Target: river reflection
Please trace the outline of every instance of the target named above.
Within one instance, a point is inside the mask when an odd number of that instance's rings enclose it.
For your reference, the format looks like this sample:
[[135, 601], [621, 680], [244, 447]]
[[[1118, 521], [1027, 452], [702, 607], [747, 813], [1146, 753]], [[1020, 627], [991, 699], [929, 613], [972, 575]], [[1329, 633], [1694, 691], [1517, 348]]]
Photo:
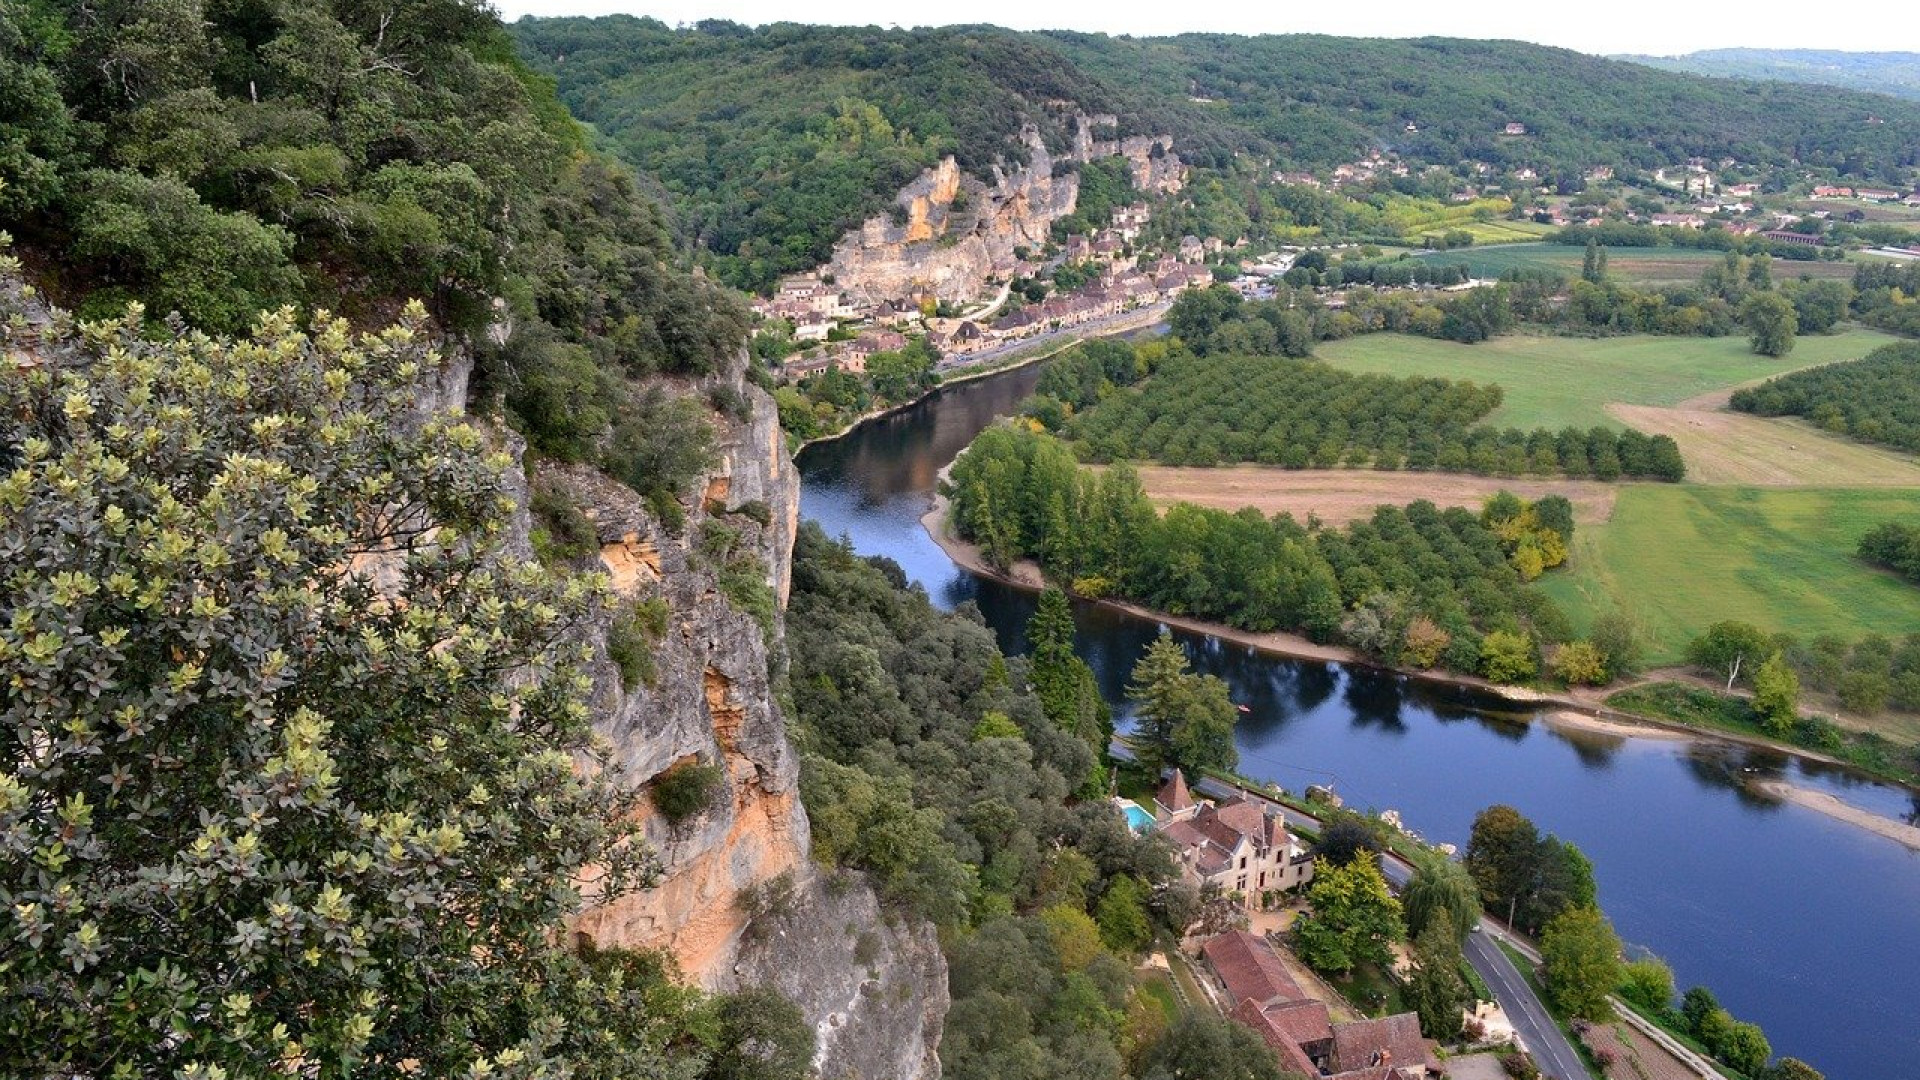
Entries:
[[[1627, 943], [1667, 958], [1681, 986], [1707, 983], [1736, 1016], [1762, 1024], [1778, 1053], [1801, 1057], [1837, 1080], [1906, 1080], [1920, 1073], [1920, 857], [1881, 837], [1751, 791], [1748, 780], [1773, 777], [1814, 788], [1878, 813], [1920, 822], [1920, 797], [1837, 768], [1756, 749], [1680, 739], [1648, 739], [1556, 726], [1483, 693], [1340, 665], [1278, 659], [1205, 636], [1179, 633], [1195, 667], [1226, 680], [1234, 700], [1249, 707], [1235, 731], [1243, 772], [1294, 788], [1329, 783], [1351, 806], [1398, 810], [1408, 826], [1430, 839], [1464, 847], [1474, 813], [1493, 802], [1513, 804], [1547, 830], [1579, 845], [1595, 863], [1602, 904]], [[961, 572], [919, 525], [939, 470], [987, 423], [1013, 408], [1039, 377], [1030, 369], [959, 387], [802, 456], [803, 512], [865, 553], [887, 555], [942, 607], [976, 611], [1009, 651], [1025, 651], [1024, 626], [1035, 606], [1031, 595]], [[1130, 723], [1124, 692], [1132, 666], [1160, 629], [1155, 623], [1085, 604], [1076, 606], [1077, 643], [1123, 726]]]

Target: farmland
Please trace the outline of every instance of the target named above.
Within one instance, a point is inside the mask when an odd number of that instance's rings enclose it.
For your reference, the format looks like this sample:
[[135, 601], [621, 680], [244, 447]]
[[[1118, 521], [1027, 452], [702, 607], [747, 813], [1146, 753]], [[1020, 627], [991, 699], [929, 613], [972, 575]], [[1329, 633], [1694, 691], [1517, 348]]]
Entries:
[[1873, 331], [1858, 330], [1827, 336], [1801, 337], [1790, 355], [1774, 359], [1753, 353], [1744, 337], [1691, 338], [1636, 335], [1597, 339], [1517, 335], [1466, 345], [1422, 337], [1388, 334], [1367, 335], [1321, 344], [1315, 354], [1336, 367], [1357, 372], [1440, 377], [1501, 385], [1505, 403], [1484, 421], [1500, 427], [1626, 426], [1605, 407], [1613, 402], [1671, 407], [1696, 396], [1796, 369], [1857, 358], [1895, 339]]
[[1577, 531], [1568, 570], [1542, 579], [1542, 585], [1582, 628], [1607, 611], [1620, 610], [1639, 626], [1654, 662], [1679, 661], [1687, 640], [1715, 621], [1736, 619], [1804, 637], [1830, 632], [1850, 639], [1869, 631], [1900, 635], [1920, 626], [1920, 590], [1858, 561], [1853, 553], [1860, 536], [1873, 525], [1893, 517], [1920, 518], [1920, 489], [1710, 487], [1690, 485], [1632, 485], [1621, 489], [1607, 524]]
[[[1504, 243], [1488, 248], [1423, 253], [1417, 257], [1449, 264], [1465, 263], [1476, 278], [1495, 278], [1512, 269], [1549, 269], [1577, 279], [1582, 267], [1584, 248], [1576, 246], [1542, 243]], [[1666, 285], [1695, 283], [1706, 266], [1725, 257], [1722, 251], [1685, 248], [1615, 248], [1609, 248], [1609, 274], [1626, 285]], [[1783, 280], [1806, 276], [1851, 281], [1854, 269], [1851, 263], [1775, 261], [1775, 276]]]

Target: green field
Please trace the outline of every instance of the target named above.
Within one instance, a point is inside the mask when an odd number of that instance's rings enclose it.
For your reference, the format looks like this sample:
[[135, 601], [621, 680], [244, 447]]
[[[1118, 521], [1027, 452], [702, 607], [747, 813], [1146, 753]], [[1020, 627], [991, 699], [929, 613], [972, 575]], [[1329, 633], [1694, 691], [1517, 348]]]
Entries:
[[1486, 421], [1490, 424], [1523, 428], [1603, 425], [1621, 428], [1603, 409], [1608, 402], [1670, 406], [1697, 395], [1805, 367], [1858, 358], [1895, 339], [1873, 331], [1857, 330], [1834, 335], [1801, 337], [1788, 357], [1770, 358], [1753, 354], [1745, 337], [1699, 338], [1638, 335], [1598, 339], [1512, 335], [1470, 345], [1404, 335], [1371, 334], [1320, 344], [1315, 354], [1332, 365], [1357, 372], [1446, 377], [1502, 385], [1505, 403]]
[[1852, 556], [1859, 538], [1871, 526], [1889, 518], [1920, 519], [1920, 489], [1820, 489], [1633, 485], [1622, 488], [1611, 521], [1579, 530], [1568, 570], [1543, 576], [1540, 583], [1584, 631], [1596, 615], [1617, 609], [1632, 619], [1648, 641], [1650, 659], [1658, 664], [1678, 661], [1688, 639], [1715, 621], [1734, 619], [1803, 637], [1831, 632], [1852, 639], [1870, 631], [1901, 635], [1920, 628], [1920, 588], [1865, 566]]
[[[1584, 247], [1557, 244], [1508, 242], [1483, 249], [1474, 248], [1422, 253], [1416, 257], [1450, 265], [1465, 263], [1475, 277], [1494, 278], [1511, 269], [1554, 269], [1570, 278], [1579, 276], [1584, 257]], [[1633, 248], [1617, 247], [1608, 249], [1610, 276], [1625, 284], [1645, 286], [1696, 283], [1705, 265], [1724, 258], [1724, 252], [1705, 249], [1677, 248]], [[1850, 263], [1804, 262], [1775, 259], [1774, 272], [1777, 280], [1795, 279], [1803, 275], [1851, 281], [1855, 269]]]

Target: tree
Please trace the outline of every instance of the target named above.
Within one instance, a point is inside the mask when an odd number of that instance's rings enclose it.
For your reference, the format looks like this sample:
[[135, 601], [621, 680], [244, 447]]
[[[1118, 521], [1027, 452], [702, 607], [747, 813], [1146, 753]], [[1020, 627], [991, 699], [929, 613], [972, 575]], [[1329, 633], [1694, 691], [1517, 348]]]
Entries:
[[595, 899], [644, 883], [653, 865], [625, 826], [640, 806], [591, 744], [576, 642], [599, 612], [591, 578], [555, 579], [511, 548], [505, 459], [465, 420], [417, 413], [418, 381], [437, 368], [419, 305], [396, 326], [356, 339], [341, 320], [321, 319], [304, 335], [290, 309], [264, 316], [244, 344], [173, 333], [144, 324], [137, 310], [119, 324], [49, 330], [38, 369], [0, 369], [0, 444], [21, 447], [19, 466], [0, 483], [0, 550], [12, 615], [0, 641], [0, 817], [11, 837], [0, 853], [9, 952], [0, 991], [0, 1072], [167, 1075], [248, 1074], [291, 1055], [340, 1065], [417, 1059], [422, 1075], [456, 1075], [519, 1055], [559, 1068], [596, 1030], [552, 1041], [583, 1003], [585, 968], [562, 947], [589, 866]]
[[1286, 1080], [1284, 1074], [1272, 1049], [1251, 1030], [1204, 1008], [1187, 1011], [1147, 1052], [1138, 1073], [1142, 1080], [1262, 1080]]
[[1639, 673], [1643, 666], [1643, 654], [1638, 637], [1630, 621], [1618, 611], [1596, 618], [1590, 639], [1604, 657], [1608, 681], [1630, 677]]
[[1463, 960], [1460, 943], [1446, 923], [1435, 921], [1415, 938], [1412, 954], [1413, 969], [1406, 985], [1405, 997], [1418, 1014], [1422, 1034], [1446, 1044], [1458, 1040], [1463, 1032], [1465, 1011], [1471, 1007], [1474, 997], [1461, 972]]
[[1470, 873], [1464, 865], [1448, 860], [1432, 859], [1420, 866], [1401, 896], [1409, 932], [1416, 939], [1434, 924], [1444, 925], [1457, 942], [1463, 941], [1481, 916], [1481, 897]]
[[1207, 768], [1230, 769], [1238, 762], [1232, 736], [1236, 715], [1225, 683], [1216, 677], [1190, 673], [1183, 649], [1164, 630], [1135, 666], [1127, 693], [1137, 706], [1137, 728], [1133, 743], [1143, 762], [1156, 771], [1163, 766], [1172, 765], [1194, 771]]
[[1546, 925], [1540, 944], [1546, 988], [1558, 1005], [1570, 1015], [1599, 1021], [1612, 1015], [1606, 998], [1620, 982], [1619, 941], [1610, 924], [1596, 908], [1571, 908]]
[[1337, 811], [1327, 823], [1313, 849], [1313, 854], [1335, 865], [1345, 865], [1360, 859], [1374, 860], [1386, 846], [1379, 822], [1348, 811]]
[[1481, 645], [1482, 674], [1495, 683], [1520, 683], [1532, 678], [1537, 672], [1536, 651], [1532, 641], [1523, 634], [1505, 631], [1494, 631], [1483, 638]]
[[1743, 1073], [1754, 1075], [1764, 1068], [1771, 1056], [1771, 1047], [1760, 1026], [1747, 1022], [1734, 1021], [1715, 1054], [1726, 1064]]
[[1674, 987], [1672, 971], [1666, 964], [1653, 956], [1624, 964], [1619, 994], [1630, 1002], [1656, 1014], [1664, 1014], [1673, 1007]]
[[1607, 660], [1598, 647], [1589, 641], [1577, 641], [1566, 644], [1555, 651], [1551, 665], [1555, 675], [1570, 685], [1601, 685], [1607, 681]]
[[815, 1048], [815, 1031], [795, 1004], [770, 986], [754, 986], [722, 999], [716, 1013], [717, 1029], [713, 1051], [702, 1080], [803, 1080], [810, 1075]]
[[1534, 858], [1533, 890], [1521, 905], [1521, 922], [1536, 932], [1556, 916], [1569, 909], [1594, 906], [1597, 899], [1592, 863], [1577, 846], [1550, 835], [1541, 841]]
[[1342, 974], [1364, 964], [1385, 968], [1391, 960], [1390, 944], [1406, 938], [1400, 903], [1391, 896], [1375, 861], [1361, 859], [1342, 866], [1317, 859], [1314, 879], [1307, 893], [1313, 910], [1295, 921], [1293, 932], [1296, 949], [1302, 959], [1317, 970]]
[[1685, 1030], [1698, 1038], [1714, 1014], [1724, 1012], [1711, 990], [1703, 986], [1695, 986], [1686, 991], [1681, 1000], [1680, 1015]]
[[1740, 306], [1741, 322], [1747, 327], [1753, 350], [1760, 355], [1775, 357], [1785, 356], [1793, 350], [1797, 318], [1793, 303], [1777, 293], [1769, 291], [1752, 293]]
[[1824, 1075], [1806, 1063], [1796, 1058], [1782, 1057], [1761, 1073], [1763, 1080], [1825, 1080]]
[[1071, 606], [1064, 592], [1051, 588], [1043, 590], [1034, 616], [1026, 629], [1033, 647], [1031, 680], [1046, 715], [1053, 723], [1087, 741], [1098, 753], [1104, 753], [1111, 734], [1111, 714], [1090, 666], [1074, 652], [1074, 627]]
[[1782, 737], [1789, 734], [1797, 719], [1798, 677], [1786, 663], [1777, 649], [1755, 673], [1753, 707], [1761, 718], [1762, 727], [1770, 734]]
[[1755, 667], [1776, 651], [1772, 639], [1757, 627], [1740, 621], [1723, 621], [1711, 625], [1707, 631], [1690, 642], [1687, 648], [1687, 658], [1690, 663], [1718, 677], [1724, 676], [1727, 690], [1731, 691], [1736, 681], [1745, 675], [1750, 681]]
[[1533, 887], [1537, 854], [1542, 840], [1535, 825], [1512, 806], [1494, 805], [1480, 812], [1474, 820], [1464, 862], [1489, 910], [1509, 913], [1516, 910], [1518, 900], [1530, 893]]
[[1151, 942], [1152, 932], [1145, 906], [1146, 892], [1137, 878], [1123, 875], [1112, 880], [1096, 907], [1094, 916], [1102, 940], [1111, 951], [1122, 956], [1131, 956], [1140, 952]]
[[1047, 927], [1059, 959], [1061, 970], [1070, 972], [1084, 969], [1105, 952], [1099, 927], [1095, 920], [1078, 907], [1071, 904], [1062, 903], [1049, 906], [1041, 911], [1040, 918]]

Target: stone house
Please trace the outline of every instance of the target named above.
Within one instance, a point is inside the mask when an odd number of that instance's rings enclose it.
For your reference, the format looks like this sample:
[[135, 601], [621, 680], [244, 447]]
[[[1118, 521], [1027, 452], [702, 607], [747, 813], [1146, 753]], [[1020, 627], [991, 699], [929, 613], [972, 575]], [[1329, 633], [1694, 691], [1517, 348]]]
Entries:
[[1271, 812], [1261, 804], [1239, 796], [1219, 804], [1193, 798], [1183, 775], [1177, 768], [1155, 796], [1156, 831], [1174, 844], [1183, 875], [1201, 885], [1212, 883], [1229, 895], [1237, 895], [1248, 909], [1260, 906], [1265, 898], [1304, 886], [1313, 879], [1313, 856], [1291, 836], [1277, 810]]

